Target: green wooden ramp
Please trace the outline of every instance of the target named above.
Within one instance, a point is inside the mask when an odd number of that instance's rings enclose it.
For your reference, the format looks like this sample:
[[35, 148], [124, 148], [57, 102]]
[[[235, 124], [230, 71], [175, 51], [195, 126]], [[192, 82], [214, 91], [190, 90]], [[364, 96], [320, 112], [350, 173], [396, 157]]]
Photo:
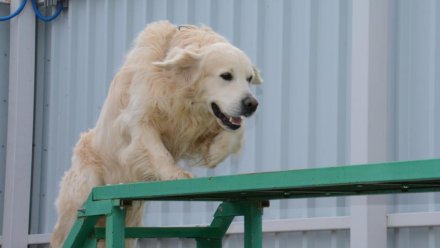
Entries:
[[[269, 200], [280, 199], [343, 196], [417, 192], [432, 192], [440, 190], [440, 159], [426, 160], [345, 166], [236, 175], [200, 178], [172, 181], [123, 184], [98, 187], [94, 188], [82, 209], [78, 209], [78, 218], [65, 242], [63, 247], [96, 247], [98, 239], [105, 239], [107, 247], [124, 247], [124, 238], [192, 238], [196, 240], [197, 247], [213, 248], [222, 247], [222, 239], [235, 216], [244, 216], [244, 248], [262, 248], [262, 216], [264, 207], [269, 207]], [[124, 227], [125, 209], [132, 200], [161, 201], [217, 201], [221, 203], [214, 214], [212, 223], [207, 227]], [[106, 216], [106, 228], [94, 228], [97, 221], [100, 216]]]

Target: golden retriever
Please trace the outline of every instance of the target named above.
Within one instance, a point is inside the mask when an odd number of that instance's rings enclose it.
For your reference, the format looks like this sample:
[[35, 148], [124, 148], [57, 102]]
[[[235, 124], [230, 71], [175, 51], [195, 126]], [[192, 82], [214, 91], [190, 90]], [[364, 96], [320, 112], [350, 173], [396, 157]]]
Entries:
[[[77, 211], [85, 201], [93, 187], [101, 185], [157, 180], [171, 180], [193, 177], [190, 173], [175, 164], [184, 159], [195, 165], [214, 167], [232, 153], [238, 152], [242, 144], [245, 118], [251, 116], [257, 108], [258, 103], [250, 88], [251, 84], [260, 84], [262, 80], [257, 69], [243, 52], [229, 43], [226, 39], [207, 27], [187, 26], [175, 26], [165, 21], [150, 24], [140, 33], [120, 70], [115, 76], [95, 127], [81, 136], [73, 151], [72, 166], [65, 174], [61, 181], [59, 195], [56, 201], [58, 217], [51, 240], [52, 247], [61, 247], [75, 221]], [[143, 203], [135, 203], [127, 209], [126, 226], [140, 226], [142, 221]], [[131, 246], [134, 242], [128, 242], [126, 246]]]

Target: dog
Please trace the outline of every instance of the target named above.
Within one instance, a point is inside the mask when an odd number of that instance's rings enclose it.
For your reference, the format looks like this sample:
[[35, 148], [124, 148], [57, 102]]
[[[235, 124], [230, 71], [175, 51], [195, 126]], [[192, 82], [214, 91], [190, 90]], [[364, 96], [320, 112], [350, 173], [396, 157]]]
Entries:
[[[232, 45], [223, 37], [208, 27], [187, 26], [176, 26], [166, 21], [149, 24], [138, 36], [124, 63], [113, 79], [106, 99], [95, 127], [82, 135], [74, 148], [71, 168], [66, 172], [61, 181], [59, 194], [55, 204], [58, 212], [58, 217], [51, 240], [51, 247], [61, 247], [76, 219], [77, 209], [81, 208], [93, 187], [102, 185], [146, 181], [169, 180], [192, 178], [192, 174], [177, 165], [178, 161], [185, 160], [194, 165], [199, 165], [211, 168], [219, 164], [229, 155], [239, 151], [243, 142], [245, 119], [256, 111], [258, 102], [251, 90], [251, 85], [262, 83], [260, 73], [243, 51]], [[142, 226], [143, 202], [134, 202], [126, 211], [126, 226]], [[127, 247], [133, 246], [134, 241], [127, 240]]]

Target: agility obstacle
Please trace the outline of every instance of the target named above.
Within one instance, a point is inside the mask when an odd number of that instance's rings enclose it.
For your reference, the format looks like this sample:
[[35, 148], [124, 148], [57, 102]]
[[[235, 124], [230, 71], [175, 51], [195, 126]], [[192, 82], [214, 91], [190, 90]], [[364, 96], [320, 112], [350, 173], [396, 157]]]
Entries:
[[[323, 197], [400, 193], [431, 192], [440, 191], [440, 159], [332, 167], [224, 176], [156, 182], [146, 182], [103, 186], [94, 188], [82, 208], [78, 210], [78, 217], [65, 242], [63, 247], [96, 247], [98, 240], [105, 239], [106, 247], [119, 248], [124, 247], [124, 238], [192, 238], [196, 240], [197, 248], [217, 248], [222, 247], [222, 240], [235, 216], [244, 216], [244, 248], [262, 248], [262, 222], [263, 208], [269, 207], [269, 200]], [[220, 203], [209, 226], [201, 227], [125, 227], [125, 211], [133, 200], [156, 201], [215, 201]], [[98, 219], [103, 216], [106, 218], [106, 227], [94, 227]]]

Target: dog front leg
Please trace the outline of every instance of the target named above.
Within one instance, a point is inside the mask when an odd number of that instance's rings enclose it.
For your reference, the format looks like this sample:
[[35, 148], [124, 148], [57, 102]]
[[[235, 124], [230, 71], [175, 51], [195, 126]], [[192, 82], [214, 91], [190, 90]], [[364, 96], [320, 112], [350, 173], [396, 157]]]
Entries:
[[134, 130], [131, 134], [132, 140], [129, 146], [124, 151], [121, 157], [122, 163], [123, 164], [130, 167], [134, 175], [139, 181], [152, 180], [170, 180], [186, 178], [193, 178], [192, 174], [189, 172], [176, 165], [174, 159], [163, 143], [159, 134], [157, 131], [150, 127], [142, 127]]
[[205, 154], [204, 158], [205, 162], [205, 166], [212, 168], [216, 166], [224, 160], [228, 155], [239, 152], [241, 148], [243, 141], [243, 133], [244, 135], [243, 128], [234, 132], [223, 131], [216, 136], [213, 141], [209, 147], [208, 154]]

